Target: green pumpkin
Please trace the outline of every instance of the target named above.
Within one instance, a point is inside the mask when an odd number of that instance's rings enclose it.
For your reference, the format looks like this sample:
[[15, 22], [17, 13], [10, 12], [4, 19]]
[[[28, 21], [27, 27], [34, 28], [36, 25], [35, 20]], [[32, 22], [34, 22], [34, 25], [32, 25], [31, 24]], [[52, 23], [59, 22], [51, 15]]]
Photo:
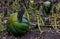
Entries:
[[50, 14], [50, 13], [52, 6], [51, 2], [47, 1], [45, 2], [43, 2], [43, 10], [44, 10], [46, 14]]
[[22, 22], [19, 22], [17, 17], [18, 13], [14, 13], [10, 15], [8, 19], [6, 25], [7, 23], [7, 31], [11, 32], [12, 34], [16, 36], [20, 36], [24, 34], [28, 31], [29, 27], [28, 19], [25, 14], [23, 15]]

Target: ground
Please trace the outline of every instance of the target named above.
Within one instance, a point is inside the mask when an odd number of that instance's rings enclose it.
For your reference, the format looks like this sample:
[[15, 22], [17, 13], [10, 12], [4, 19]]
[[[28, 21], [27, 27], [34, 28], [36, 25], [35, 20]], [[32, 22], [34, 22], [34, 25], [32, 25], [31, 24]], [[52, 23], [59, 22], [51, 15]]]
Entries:
[[[55, 32], [57, 31], [52, 27], [45, 26], [41, 26], [41, 28], [44, 32], [41, 33], [37, 30], [39, 29], [31, 25], [31, 29], [23, 36], [20, 37], [16, 37], [11, 34], [5, 33], [6, 34], [2, 34], [4, 33], [0, 34], [0, 39], [60, 39], [60, 33], [59, 32]], [[32, 23], [36, 23], [36, 20], [31, 18], [32, 19], [30, 19]], [[59, 27], [59, 29], [60, 29], [60, 28]]]

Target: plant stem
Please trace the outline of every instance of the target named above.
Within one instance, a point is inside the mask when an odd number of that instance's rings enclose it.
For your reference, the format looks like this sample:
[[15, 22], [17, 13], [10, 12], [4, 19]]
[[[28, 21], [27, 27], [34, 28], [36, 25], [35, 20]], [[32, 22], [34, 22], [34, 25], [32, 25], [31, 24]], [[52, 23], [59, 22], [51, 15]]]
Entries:
[[42, 32], [41, 27], [40, 28], [41, 22], [40, 24], [39, 14], [37, 14], [36, 17], [38, 26], [39, 32], [43, 33]]

